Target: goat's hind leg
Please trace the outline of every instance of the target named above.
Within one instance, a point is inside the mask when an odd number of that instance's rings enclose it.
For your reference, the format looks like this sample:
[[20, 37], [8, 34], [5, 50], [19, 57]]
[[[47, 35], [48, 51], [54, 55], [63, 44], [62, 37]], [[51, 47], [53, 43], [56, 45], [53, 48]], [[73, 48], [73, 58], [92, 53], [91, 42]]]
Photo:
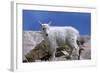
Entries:
[[68, 60], [71, 60], [72, 58], [72, 53], [73, 49], [72, 48], [69, 52], [68, 50], [69, 55], [66, 56], [67, 61]]

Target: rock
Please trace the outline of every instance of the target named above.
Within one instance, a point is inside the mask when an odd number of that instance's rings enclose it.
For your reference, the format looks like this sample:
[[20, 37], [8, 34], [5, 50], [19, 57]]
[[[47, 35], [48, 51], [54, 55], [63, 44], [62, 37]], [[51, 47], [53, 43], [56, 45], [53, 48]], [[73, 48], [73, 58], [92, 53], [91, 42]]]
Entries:
[[47, 44], [46, 44], [44, 40], [33, 49], [28, 53], [25, 55], [25, 56], [29, 63], [30, 62], [34, 62], [36, 60], [47, 60], [43, 58], [46, 57], [44, 58], [48, 57], [49, 56], [48, 49], [49, 49]]
[[[28, 53], [25, 55], [26, 58], [28, 62], [35, 62], [37, 60], [45, 61], [49, 60], [49, 59], [51, 55], [49, 53], [49, 47], [44, 40], [33, 49]], [[66, 54], [62, 53], [64, 52], [60, 52], [63, 51], [69, 52], [69, 48], [66, 44], [66, 46], [64, 46], [57, 48], [56, 57], [60, 57]], [[62, 57], [64, 58], [66, 56]]]
[[[48, 44], [44, 41], [42, 36], [40, 32], [36, 32], [30, 31], [32, 32], [24, 32], [24, 36], [23, 39], [24, 37], [23, 41], [24, 39], [23, 43], [24, 41], [23, 46], [24, 49], [23, 50], [24, 54], [22, 55], [26, 58], [24, 59], [23, 60], [24, 63], [29, 62], [33, 62], [37, 61], [35, 62], [42, 61], [48, 61], [51, 55], [49, 53], [49, 48]], [[81, 36], [80, 40], [78, 41], [81, 42], [81, 46], [80, 49], [82, 47], [84, 49], [81, 53], [81, 56], [80, 56], [82, 60], [86, 60], [84, 59], [88, 60], [86, 59], [91, 59], [91, 43], [90, 36]], [[62, 46], [59, 46], [61, 47], [57, 48], [56, 56], [56, 60], [54, 61], [59, 61], [72, 60], [76, 60], [74, 55], [72, 59], [70, 59], [70, 57], [68, 55], [71, 51], [69, 47], [66, 45]]]

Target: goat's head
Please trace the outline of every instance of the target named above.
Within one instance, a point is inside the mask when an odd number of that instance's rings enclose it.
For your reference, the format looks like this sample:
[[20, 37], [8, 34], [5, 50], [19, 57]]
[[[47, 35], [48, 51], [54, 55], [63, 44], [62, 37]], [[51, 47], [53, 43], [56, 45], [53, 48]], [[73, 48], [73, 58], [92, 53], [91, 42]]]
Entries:
[[41, 29], [44, 36], [48, 36], [49, 30], [49, 26], [51, 23], [52, 22], [46, 23], [41, 23], [40, 21], [41, 27], [43, 29]]

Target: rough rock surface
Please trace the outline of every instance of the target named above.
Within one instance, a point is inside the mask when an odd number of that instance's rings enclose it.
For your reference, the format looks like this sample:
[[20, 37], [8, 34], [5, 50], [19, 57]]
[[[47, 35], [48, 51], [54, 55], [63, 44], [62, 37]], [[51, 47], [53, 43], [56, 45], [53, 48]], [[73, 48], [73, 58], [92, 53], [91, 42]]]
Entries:
[[[50, 55], [48, 51], [49, 48], [48, 43], [47, 45], [43, 38], [41, 32], [37, 31], [33, 32], [34, 31], [24, 31], [23, 34], [23, 62], [33, 62], [37, 61], [35, 62], [40, 61], [38, 62], [43, 61], [48, 61], [50, 57]], [[91, 43], [90, 36], [88, 36], [84, 35], [86, 36], [81, 36], [80, 40], [81, 42], [81, 46], [79, 46], [83, 49], [84, 49], [81, 54], [80, 58], [82, 59], [80, 60], [91, 59]], [[63, 53], [60, 51], [65, 51], [69, 53], [70, 51], [68, 46], [66, 44], [65, 46], [59, 47], [56, 53], [56, 56], [55, 61], [64, 61], [69, 60], [67, 56]], [[74, 56], [72, 60], [75, 60], [75, 58]]]

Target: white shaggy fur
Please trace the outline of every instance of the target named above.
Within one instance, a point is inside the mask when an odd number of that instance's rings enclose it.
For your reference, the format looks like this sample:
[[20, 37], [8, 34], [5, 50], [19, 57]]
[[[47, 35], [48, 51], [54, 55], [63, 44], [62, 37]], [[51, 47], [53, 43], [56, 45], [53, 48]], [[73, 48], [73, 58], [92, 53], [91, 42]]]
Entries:
[[42, 24], [41, 27], [42, 25], [42, 30], [43, 36], [46, 42], [49, 44], [50, 48], [49, 53], [50, 51], [51, 57], [50, 59], [52, 60], [56, 59], [55, 58], [56, 49], [60, 46], [67, 45], [65, 44], [69, 45], [72, 51], [72, 53], [68, 54], [71, 56], [73, 52], [74, 51], [78, 56], [79, 54], [79, 48], [77, 44], [77, 40], [79, 36], [79, 31], [76, 29], [70, 26], [62, 26], [64, 27], [58, 26], [49, 26], [49, 24]]

